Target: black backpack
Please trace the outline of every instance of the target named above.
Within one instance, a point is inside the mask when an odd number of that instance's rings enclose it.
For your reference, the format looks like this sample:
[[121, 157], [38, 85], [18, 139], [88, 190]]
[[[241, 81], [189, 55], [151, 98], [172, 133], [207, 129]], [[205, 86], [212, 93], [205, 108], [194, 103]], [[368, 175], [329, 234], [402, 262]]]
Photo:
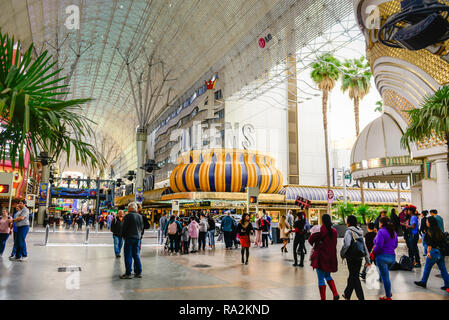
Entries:
[[269, 230], [269, 222], [265, 219], [264, 218], [261, 222], [262, 226], [261, 227], [263, 232], [268, 232]]
[[354, 236], [354, 232], [350, 231], [352, 235], [352, 240], [350, 246], [346, 252], [345, 257], [351, 259], [360, 259], [364, 257], [366, 255], [365, 250], [364, 240], [363, 237], [357, 238], [357, 240]]
[[449, 233], [447, 232], [445, 232], [444, 235], [444, 242], [441, 244], [440, 251], [443, 256], [449, 256]]
[[413, 269], [413, 260], [409, 257], [405, 255], [404, 255], [400, 258], [399, 263], [401, 267], [401, 270], [408, 271], [412, 271]]

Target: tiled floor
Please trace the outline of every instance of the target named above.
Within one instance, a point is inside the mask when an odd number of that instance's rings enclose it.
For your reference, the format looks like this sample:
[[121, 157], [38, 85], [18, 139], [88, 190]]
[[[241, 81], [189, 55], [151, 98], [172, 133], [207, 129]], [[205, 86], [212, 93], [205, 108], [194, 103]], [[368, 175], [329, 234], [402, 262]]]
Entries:
[[[44, 233], [34, 233], [29, 235], [28, 244], [29, 262], [12, 262], [7, 259], [13, 242], [9, 240], [3, 258], [0, 262], [0, 299], [192, 299], [206, 300], [211, 299], [290, 299], [313, 300], [319, 299], [316, 276], [308, 262], [304, 269], [292, 267], [293, 260], [289, 243], [289, 254], [281, 254], [280, 245], [274, 245], [266, 249], [252, 248], [249, 265], [242, 265], [240, 261], [240, 250], [225, 251], [220, 243], [215, 250], [186, 255], [165, 254], [162, 248], [155, 245], [154, 234], [147, 233], [141, 255], [143, 266], [143, 279], [120, 280], [118, 276], [124, 272], [123, 259], [116, 259], [113, 252], [111, 235], [107, 233], [92, 234], [89, 241], [89, 246], [82, 246], [84, 234], [69, 234], [60, 232], [51, 236], [50, 246], [42, 246]], [[395, 299], [425, 300], [430, 299], [449, 299], [449, 295], [440, 289], [443, 280], [436, 277], [438, 269], [434, 267], [428, 285], [428, 289], [417, 288], [412, 282], [420, 279], [423, 267], [412, 272], [398, 271], [391, 272], [392, 286]], [[348, 273], [346, 265], [340, 261], [339, 271], [332, 275], [340, 292], [344, 290]], [[366, 299], [375, 299], [384, 294], [382, 285], [379, 290], [368, 290], [363, 282]], [[82, 272], [58, 272], [58, 266], [81, 266]], [[405, 251], [405, 244], [400, 244], [397, 254], [402, 255]], [[205, 268], [197, 268], [198, 264], [209, 265]], [[332, 295], [328, 289], [328, 298]]]

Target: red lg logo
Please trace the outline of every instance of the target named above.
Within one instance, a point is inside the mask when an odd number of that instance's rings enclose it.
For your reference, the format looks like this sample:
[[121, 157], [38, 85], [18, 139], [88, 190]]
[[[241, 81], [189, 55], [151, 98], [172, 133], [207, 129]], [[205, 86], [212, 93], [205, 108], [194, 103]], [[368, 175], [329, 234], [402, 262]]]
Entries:
[[259, 41], [259, 45], [261, 48], [265, 48], [266, 44], [265, 40], [264, 38], [260, 38]]

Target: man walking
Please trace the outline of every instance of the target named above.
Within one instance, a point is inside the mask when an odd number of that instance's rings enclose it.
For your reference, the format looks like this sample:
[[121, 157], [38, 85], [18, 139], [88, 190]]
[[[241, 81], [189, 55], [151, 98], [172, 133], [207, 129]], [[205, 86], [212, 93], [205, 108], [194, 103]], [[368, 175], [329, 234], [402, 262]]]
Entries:
[[159, 235], [160, 243], [158, 244], [164, 244], [164, 240], [166, 224], [167, 224], [168, 220], [166, 216], [166, 213], [162, 213], [162, 215], [159, 221]]
[[436, 219], [439, 227], [444, 234], [444, 222], [442, 218], [438, 215], [438, 211], [434, 209], [432, 209], [431, 211], [430, 209], [430, 214]]
[[419, 253], [418, 245], [419, 235], [419, 229], [418, 216], [417, 218], [418, 211], [414, 208], [409, 208], [409, 212], [411, 213], [411, 217], [409, 223], [407, 223], [407, 227], [409, 230], [408, 237], [409, 235], [409, 257], [414, 260], [414, 267], [417, 268], [421, 267]]
[[127, 272], [119, 277], [122, 279], [132, 279], [131, 273], [132, 265], [134, 260], [134, 277], [138, 278], [142, 278], [142, 267], [139, 255], [140, 251], [140, 245], [144, 230], [143, 218], [137, 211], [137, 205], [135, 202], [131, 202], [128, 206], [128, 214], [124, 217], [123, 221], [122, 232], [122, 236], [124, 240], [124, 256], [126, 271]]
[[122, 231], [123, 225], [123, 220], [124, 214], [123, 210], [119, 210], [117, 216], [112, 220], [110, 229], [113, 234], [114, 246], [114, 250], [116, 258], [120, 258], [121, 249], [123, 245]]
[[17, 206], [19, 210], [13, 220], [17, 228], [17, 235], [15, 243], [14, 241], [15, 251], [15, 257], [12, 257], [11, 260], [16, 261], [28, 261], [26, 246], [26, 237], [29, 231], [29, 211], [26, 205], [26, 200], [20, 200]]
[[230, 215], [232, 213], [228, 210], [226, 216], [222, 219], [221, 224], [221, 230], [223, 231], [226, 250], [231, 250], [232, 248], [233, 240], [232, 235], [233, 227], [233, 223], [234, 221]]

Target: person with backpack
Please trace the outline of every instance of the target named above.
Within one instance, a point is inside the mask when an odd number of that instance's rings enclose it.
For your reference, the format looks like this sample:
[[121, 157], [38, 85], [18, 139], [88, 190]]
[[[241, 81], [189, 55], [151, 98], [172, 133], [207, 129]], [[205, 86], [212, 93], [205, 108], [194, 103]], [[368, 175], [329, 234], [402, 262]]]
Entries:
[[[305, 246], [306, 234], [307, 232], [306, 221], [303, 214], [300, 212], [296, 217], [294, 222], [292, 231], [295, 235], [294, 237], [293, 248], [294, 266], [304, 267]], [[297, 256], [299, 252], [300, 256], [300, 262], [298, 265], [298, 260]]]
[[261, 219], [260, 226], [261, 224], [262, 243], [262, 248], [268, 248], [268, 239], [270, 227], [270, 223], [267, 218], [266, 212], [264, 211], [263, 210], [263, 215]]
[[428, 249], [428, 253], [426, 259], [423, 275], [421, 281], [415, 281], [414, 283], [418, 286], [426, 288], [428, 279], [432, 268], [434, 264], [437, 264], [442, 276], [444, 282], [444, 286], [440, 289], [445, 290], [449, 293], [449, 275], [446, 268], [445, 261], [445, 255], [449, 254], [449, 250], [445, 235], [442, 233], [437, 220], [433, 217], [429, 217], [426, 222], [428, 228], [425, 236]]
[[193, 253], [197, 252], [199, 232], [200, 227], [198, 223], [193, 216], [188, 220], [190, 221], [189, 226], [189, 237], [192, 244], [192, 249], [191, 253]]
[[[373, 222], [371, 222], [367, 224], [367, 232], [364, 237], [365, 239], [365, 243], [369, 253], [371, 252], [374, 245], [374, 240], [377, 234], [377, 230]], [[366, 274], [367, 266], [365, 265], [360, 277], [364, 280], [366, 279]], [[372, 262], [371, 260], [370, 258], [370, 262]]]
[[205, 251], [206, 242], [206, 238], [208, 227], [208, 222], [204, 214], [202, 213], [201, 212], [200, 217], [199, 228], [200, 226], [199, 233], [199, 249], [200, 251], [202, 247], [203, 252], [204, 251]]
[[207, 220], [208, 224], [208, 226], [207, 230], [209, 241], [209, 246], [211, 249], [215, 249], [215, 221], [210, 214]]
[[394, 230], [394, 225], [390, 221], [388, 217], [382, 217], [379, 222], [380, 227], [374, 240], [374, 246], [372, 250], [372, 260], [375, 260], [380, 274], [380, 278], [384, 286], [386, 296], [378, 298], [381, 300], [392, 300], [391, 285], [389, 277], [389, 268], [396, 263], [396, 259], [395, 250], [398, 246], [398, 240], [396, 232]]
[[121, 258], [120, 254], [123, 243], [122, 232], [123, 224], [123, 220], [124, 214], [123, 210], [119, 210], [116, 217], [112, 220], [110, 230], [111, 231], [113, 235], [114, 245], [114, 250], [116, 258]]
[[427, 232], [428, 227], [426, 222], [427, 220], [428, 211], [427, 210], [423, 210], [421, 213], [421, 218], [419, 230], [419, 234], [421, 235], [423, 248], [424, 248], [424, 256], [427, 256], [427, 245], [425, 241], [425, 235]]
[[411, 217], [409, 221], [406, 226], [409, 231], [408, 235], [409, 245], [409, 257], [414, 260], [413, 265], [414, 268], [420, 268], [421, 266], [418, 246], [419, 234], [419, 230], [418, 211], [413, 207], [408, 210], [411, 214]]
[[365, 258], [366, 266], [370, 266], [370, 261], [369, 252], [363, 237], [363, 230], [357, 226], [357, 218], [353, 215], [347, 216], [347, 227], [344, 238], [343, 245], [340, 252], [341, 259], [346, 259], [349, 272], [349, 275], [347, 281], [347, 285], [342, 296], [346, 300], [350, 300], [353, 290], [355, 290], [357, 298], [360, 300], [365, 300], [364, 295], [359, 276], [363, 258]]
[[[242, 264], [248, 264], [249, 254], [249, 249], [251, 245], [250, 236], [250, 235], [254, 234], [252, 223], [250, 222], [250, 218], [249, 214], [245, 213], [242, 215], [242, 219], [238, 225], [236, 229], [236, 233], [240, 234], [239, 235], [241, 247], [241, 258]], [[245, 251], [246, 253], [246, 260], [244, 259], [245, 257]]]
[[232, 249], [232, 244], [233, 240], [232, 236], [233, 222], [234, 222], [230, 215], [230, 211], [228, 210], [226, 214], [227, 214], [221, 221], [221, 230], [223, 231], [225, 244], [226, 250], [228, 250]]
[[170, 246], [169, 244], [169, 249], [172, 254], [174, 250], [177, 254], [179, 250], [179, 244], [176, 237], [177, 234], [183, 230], [179, 230], [179, 226], [176, 220], [175, 219], [175, 215], [171, 215], [169, 221], [166, 226], [166, 230], [165, 233], [169, 238]]
[[326, 300], [326, 286], [325, 279], [331, 290], [333, 295], [333, 300], [339, 300], [340, 297], [336, 288], [335, 283], [330, 274], [338, 271], [337, 250], [337, 232], [334, 227], [333, 229], [330, 215], [324, 214], [322, 217], [322, 224], [318, 232], [314, 232], [310, 237], [308, 241], [313, 247], [313, 251], [310, 258], [311, 260], [311, 265], [317, 273], [319, 289], [321, 300]]

